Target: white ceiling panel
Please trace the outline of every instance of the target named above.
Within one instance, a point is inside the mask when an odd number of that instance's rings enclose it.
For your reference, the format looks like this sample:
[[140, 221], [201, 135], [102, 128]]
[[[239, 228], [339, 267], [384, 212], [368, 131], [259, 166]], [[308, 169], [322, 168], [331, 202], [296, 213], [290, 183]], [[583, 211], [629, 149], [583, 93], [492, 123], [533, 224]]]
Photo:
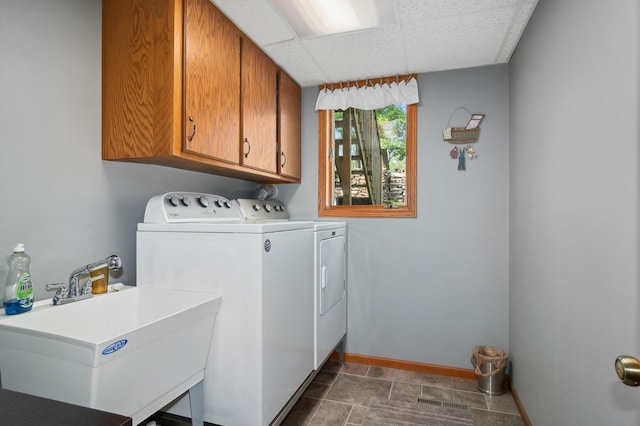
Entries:
[[[300, 39], [292, 42], [272, 44], [264, 47], [264, 51], [278, 64], [288, 64], [285, 69], [301, 86], [314, 86], [329, 81], [329, 77], [325, 75], [321, 67], [316, 64], [316, 59], [310, 55]], [[292, 76], [298, 76], [297, 78]]]
[[509, 8], [515, 8], [522, 0], [396, 0], [400, 20], [403, 25], [409, 23], [440, 19], [455, 16], [461, 16], [498, 9]]
[[481, 66], [508, 62], [539, 0], [388, 0], [396, 14], [395, 24], [377, 29], [312, 38], [299, 39], [269, 0], [210, 0], [217, 6], [249, 37], [302, 86], [388, 76]]
[[295, 35], [287, 23], [274, 8], [269, 0], [214, 0], [213, 3], [250, 38], [255, 41], [258, 45], [263, 46], [271, 44], [294, 39]]
[[[348, 34], [302, 40], [303, 44], [312, 55], [329, 80], [324, 82], [351, 81], [368, 78], [407, 73], [406, 59], [402, 47], [402, 34], [396, 26]], [[371, 44], [375, 45], [378, 49], [371, 49]]]
[[403, 27], [407, 34], [420, 34], [416, 37], [405, 36], [405, 45], [408, 53], [409, 69], [426, 69], [441, 70], [471, 67], [480, 64], [485, 65], [494, 63], [501, 46], [506, 30], [510, 22], [510, 9], [502, 9], [491, 12], [482, 12], [460, 16], [455, 16], [418, 23], [409, 24]]

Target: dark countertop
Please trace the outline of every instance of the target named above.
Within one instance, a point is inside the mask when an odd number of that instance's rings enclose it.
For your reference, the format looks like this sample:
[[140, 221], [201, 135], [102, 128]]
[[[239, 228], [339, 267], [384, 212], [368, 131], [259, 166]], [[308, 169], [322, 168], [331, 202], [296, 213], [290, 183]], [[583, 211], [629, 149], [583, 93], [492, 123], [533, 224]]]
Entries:
[[37, 425], [58, 426], [133, 426], [131, 418], [124, 416], [80, 406], [17, 392], [4, 389], [0, 389], [0, 423], [8, 425], [33, 426]]

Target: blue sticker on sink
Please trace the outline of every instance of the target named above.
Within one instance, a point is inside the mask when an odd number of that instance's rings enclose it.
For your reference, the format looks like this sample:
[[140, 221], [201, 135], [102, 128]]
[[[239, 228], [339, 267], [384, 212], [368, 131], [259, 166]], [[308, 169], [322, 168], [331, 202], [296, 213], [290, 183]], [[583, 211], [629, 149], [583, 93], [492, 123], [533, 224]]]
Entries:
[[117, 341], [106, 347], [102, 352], [103, 355], [108, 355], [113, 353], [121, 349], [127, 344], [128, 340], [127, 339], [123, 339], [118, 341]]

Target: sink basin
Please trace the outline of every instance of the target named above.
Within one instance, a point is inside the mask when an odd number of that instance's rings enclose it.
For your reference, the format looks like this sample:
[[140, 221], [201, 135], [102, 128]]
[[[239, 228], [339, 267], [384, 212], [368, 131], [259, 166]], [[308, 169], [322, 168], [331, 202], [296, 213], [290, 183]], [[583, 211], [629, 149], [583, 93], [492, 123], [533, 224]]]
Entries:
[[183, 393], [202, 381], [215, 320], [221, 297], [215, 294], [126, 286], [115, 284], [108, 293], [85, 300], [58, 306], [40, 302], [29, 312], [13, 316], [0, 316], [0, 372], [3, 388], [129, 416], [137, 424]]

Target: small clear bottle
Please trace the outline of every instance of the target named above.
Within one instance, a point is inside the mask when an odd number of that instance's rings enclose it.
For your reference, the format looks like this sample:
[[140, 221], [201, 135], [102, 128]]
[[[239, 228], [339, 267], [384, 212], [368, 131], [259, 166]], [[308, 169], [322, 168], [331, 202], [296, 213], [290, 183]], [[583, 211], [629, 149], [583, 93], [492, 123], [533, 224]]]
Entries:
[[3, 304], [7, 315], [11, 315], [26, 312], [32, 309], [34, 297], [32, 280], [29, 270], [30, 260], [30, 256], [25, 253], [24, 245], [20, 243], [13, 249], [13, 253], [8, 260], [9, 269], [4, 290], [4, 300]]

